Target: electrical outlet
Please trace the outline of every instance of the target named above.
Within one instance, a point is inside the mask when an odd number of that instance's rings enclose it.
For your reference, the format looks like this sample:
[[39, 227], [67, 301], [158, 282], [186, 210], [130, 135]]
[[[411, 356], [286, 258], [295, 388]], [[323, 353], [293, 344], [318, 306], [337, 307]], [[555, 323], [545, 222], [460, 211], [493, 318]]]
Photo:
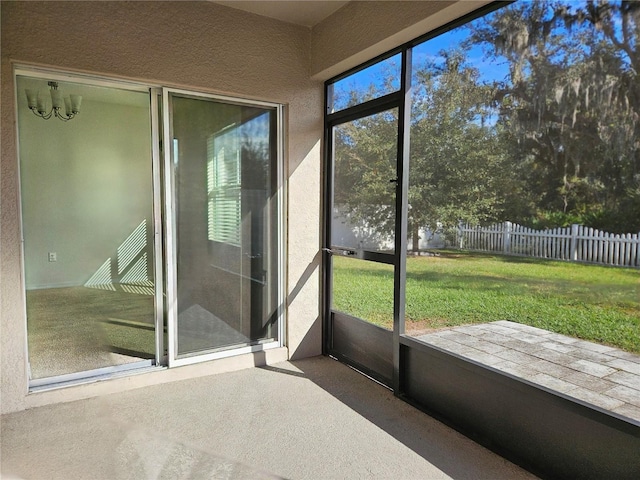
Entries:
[[49, 262], [57, 262], [57, 253], [55, 252], [49, 252], [48, 254], [48, 258]]

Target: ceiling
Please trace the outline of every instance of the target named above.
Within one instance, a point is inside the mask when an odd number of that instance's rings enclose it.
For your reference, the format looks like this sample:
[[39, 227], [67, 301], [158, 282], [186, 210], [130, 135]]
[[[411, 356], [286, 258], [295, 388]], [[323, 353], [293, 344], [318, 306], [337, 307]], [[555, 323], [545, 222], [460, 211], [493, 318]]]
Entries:
[[316, 1], [318, 0], [299, 0], [279, 1], [265, 0], [261, 1], [231, 0], [224, 1], [212, 0], [216, 3], [256, 14], [307, 27], [312, 27], [323, 20], [349, 2], [340, 0]]

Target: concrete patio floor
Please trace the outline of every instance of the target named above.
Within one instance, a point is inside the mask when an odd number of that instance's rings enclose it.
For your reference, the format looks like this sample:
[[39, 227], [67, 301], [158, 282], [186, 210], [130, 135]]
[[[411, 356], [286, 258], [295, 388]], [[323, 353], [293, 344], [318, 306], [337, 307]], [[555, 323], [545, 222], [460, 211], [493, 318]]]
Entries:
[[170, 383], [63, 404], [48, 406], [2, 416], [1, 478], [43, 479], [93, 479], [258, 478], [325, 479], [337, 478], [422, 479], [522, 479], [535, 477], [398, 399], [391, 392], [342, 364], [325, 357], [309, 359]]
[[640, 356], [619, 349], [550, 332], [546, 330], [508, 321], [497, 321], [489, 323], [457, 327], [415, 337], [420, 341], [433, 345], [549, 389], [561, 393], [598, 408], [616, 413], [640, 425]]

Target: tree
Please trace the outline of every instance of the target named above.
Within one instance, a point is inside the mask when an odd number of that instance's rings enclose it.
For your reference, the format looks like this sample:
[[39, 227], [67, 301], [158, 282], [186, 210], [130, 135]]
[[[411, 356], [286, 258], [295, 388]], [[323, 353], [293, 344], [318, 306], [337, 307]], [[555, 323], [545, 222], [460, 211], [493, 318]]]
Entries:
[[[436, 52], [414, 67], [409, 198], [409, 224], [414, 251], [418, 248], [420, 229], [442, 224], [451, 229], [459, 220], [476, 224], [507, 220], [535, 226], [554, 227], [576, 222], [621, 233], [640, 231], [640, 2], [601, 1], [576, 4], [568, 1], [544, 0], [510, 4], [453, 32], [454, 36], [466, 35], [457, 48]], [[336, 200], [355, 218], [390, 234], [393, 230], [395, 216], [393, 196], [397, 145], [397, 111], [391, 111], [340, 125], [336, 130]], [[348, 91], [344, 104], [352, 105], [377, 96], [382, 88], [388, 93], [394, 79], [391, 74], [383, 81], [374, 81], [368, 89]], [[500, 62], [506, 64], [508, 73], [504, 80], [488, 80], [484, 73]], [[481, 45], [485, 50], [484, 64], [470, 63], [469, 52]]]
[[[493, 112], [489, 104], [491, 91], [477, 82], [478, 71], [466, 64], [463, 52], [447, 53], [441, 51], [443, 62], [426, 62], [416, 69], [414, 98], [411, 121], [411, 145], [409, 203], [409, 220], [413, 250], [419, 250], [419, 230], [427, 226], [435, 230], [437, 223], [451, 229], [461, 220], [469, 222], [482, 222], [497, 219], [503, 209], [504, 200], [499, 193], [509, 181], [504, 165], [504, 157], [497, 146], [498, 137], [495, 127], [488, 121]], [[379, 232], [392, 234], [395, 224], [395, 184], [389, 181], [396, 178], [397, 130], [397, 109], [339, 125], [335, 130], [335, 187], [334, 198], [335, 204], [347, 209], [350, 218], [372, 226]], [[350, 102], [357, 101], [355, 92], [350, 92]], [[372, 94], [369, 88], [364, 94], [369, 99]]]
[[471, 43], [485, 45], [489, 60], [506, 59], [510, 70], [508, 80], [496, 85], [495, 101], [501, 106], [500, 122], [513, 138], [512, 153], [529, 177], [530, 193], [538, 218], [548, 212], [559, 212], [599, 227], [608, 219], [608, 229], [623, 231], [640, 229], [640, 219], [624, 214], [639, 207], [632, 192], [640, 186], [640, 82], [638, 78], [640, 63], [640, 4], [633, 2], [591, 2], [580, 4], [552, 1], [513, 4], [473, 23]]
[[396, 179], [397, 137], [397, 109], [391, 110], [339, 125], [334, 130], [334, 205], [341, 210], [341, 214], [348, 216], [352, 222], [371, 226], [380, 234], [392, 235], [395, 225], [395, 184], [392, 180]]
[[441, 51], [435, 60], [426, 62], [416, 69], [414, 83], [414, 98], [412, 111], [409, 203], [410, 207], [409, 220], [413, 250], [418, 250], [418, 233], [421, 228], [428, 227], [433, 230], [439, 223], [446, 231], [456, 227], [459, 221], [478, 224], [498, 220], [505, 210], [505, 191], [513, 191], [510, 172], [506, 165], [508, 158], [504, 155], [499, 130], [493, 121], [495, 112], [491, 105], [491, 89], [479, 82], [479, 70], [468, 65], [463, 51], [449, 52]]

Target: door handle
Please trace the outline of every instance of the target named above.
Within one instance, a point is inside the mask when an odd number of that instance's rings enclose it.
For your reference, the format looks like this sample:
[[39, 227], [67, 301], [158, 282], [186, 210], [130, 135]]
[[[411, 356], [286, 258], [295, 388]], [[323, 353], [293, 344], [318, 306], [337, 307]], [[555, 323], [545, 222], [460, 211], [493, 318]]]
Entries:
[[337, 249], [326, 248], [322, 248], [322, 251], [329, 253], [333, 255], [350, 256], [356, 256], [357, 252], [354, 250], [341, 248]]

